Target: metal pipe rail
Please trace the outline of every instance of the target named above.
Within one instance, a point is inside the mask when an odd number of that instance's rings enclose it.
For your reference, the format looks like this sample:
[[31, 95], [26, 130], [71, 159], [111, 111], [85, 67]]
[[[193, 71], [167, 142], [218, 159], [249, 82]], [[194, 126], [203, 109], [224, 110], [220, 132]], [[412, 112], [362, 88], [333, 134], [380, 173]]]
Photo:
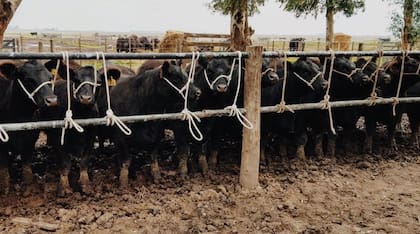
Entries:
[[[107, 59], [188, 59], [192, 58], [192, 53], [103, 53]], [[63, 57], [62, 53], [28, 53], [6, 52], [0, 52], [0, 59], [62, 59]], [[263, 57], [283, 57], [285, 54], [288, 57], [296, 57], [305, 56], [309, 57], [324, 56], [331, 56], [331, 51], [315, 51], [311, 52], [293, 51], [270, 51], [268, 52], [263, 52]], [[216, 58], [234, 58], [238, 57], [238, 52], [200, 52], [200, 56]], [[342, 55], [347, 56], [369, 56], [378, 55], [380, 51], [335, 51], [334, 54], [338, 56]], [[86, 60], [92, 60], [97, 59], [97, 53], [93, 52], [86, 53], [76, 52], [69, 52], [69, 59]], [[383, 56], [398, 56], [403, 55], [403, 51], [383, 51]], [[420, 51], [406, 51], [405, 55], [420, 55]], [[248, 58], [248, 52], [242, 52], [242, 58]]]
[[[64, 126], [64, 120], [54, 120], [52, 121], [24, 122], [25, 123], [6, 123], [0, 125], [7, 131], [15, 131], [39, 129], [60, 128]], [[180, 113], [169, 113], [165, 114], [140, 115], [128, 116], [121, 116], [120, 118], [123, 122], [127, 123], [144, 122], [162, 120], [181, 120], [184, 116]], [[349, 107], [356, 106], [371, 105], [371, 100], [352, 100], [350, 101], [338, 101], [330, 102], [332, 108]], [[231, 110], [202, 110], [204, 111], [193, 112], [200, 118], [217, 117], [228, 116]], [[324, 104], [322, 103], [302, 103], [300, 104], [295, 104], [287, 105], [289, 108], [295, 111], [302, 110], [321, 109]], [[89, 119], [75, 119], [76, 122], [82, 126], [88, 126], [105, 125], [106, 121], [105, 118], [93, 118]], [[407, 98], [399, 98], [399, 103], [411, 103], [420, 102], [420, 97], [411, 97]], [[380, 105], [393, 103], [396, 100], [393, 98], [378, 98], [374, 103]], [[278, 106], [268, 106], [264, 107], [261, 107], [261, 113], [270, 113], [278, 111]], [[240, 108], [241, 113], [245, 114], [246, 112], [245, 108]]]

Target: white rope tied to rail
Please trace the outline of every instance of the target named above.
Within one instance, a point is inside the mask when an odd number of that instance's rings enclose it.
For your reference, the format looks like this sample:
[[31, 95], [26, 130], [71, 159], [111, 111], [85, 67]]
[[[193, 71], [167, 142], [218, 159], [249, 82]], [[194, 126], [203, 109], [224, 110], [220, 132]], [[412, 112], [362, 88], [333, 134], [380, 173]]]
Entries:
[[392, 108], [393, 114], [393, 116], [396, 116], [396, 107], [399, 103], [399, 99], [402, 82], [403, 77], [404, 73], [404, 69], [405, 59], [407, 53], [406, 51], [402, 51], [402, 60], [400, 73], [399, 80], [397, 88], [397, 92], [395, 97], [393, 97], [394, 101], [392, 105], [393, 105], [393, 110]]
[[229, 86], [230, 82], [231, 82], [234, 69], [235, 61], [236, 63], [236, 59], [237, 58], [233, 59], [230, 72], [229, 75], [226, 75], [222, 74], [217, 77], [211, 83], [208, 77], [206, 69], [204, 69], [204, 73], [205, 79], [211, 90], [212, 90], [216, 89], [214, 87], [215, 84], [219, 79], [226, 78], [227, 82], [227, 86]]
[[182, 110], [183, 120], [187, 120], [188, 122], [189, 130], [191, 134], [195, 140], [199, 141], [203, 140], [203, 136], [196, 122], [201, 122], [200, 118], [195, 114], [188, 109], [188, 92], [190, 83], [193, 81], [195, 74], [196, 66], [200, 55], [199, 52], [196, 52], [192, 51], [192, 57], [190, 69], [188, 76], [188, 79], [186, 84], [183, 88], [179, 90], [175, 87], [182, 96], [184, 88], [186, 89], [184, 97], [183, 95], [184, 101], [184, 109]]
[[[288, 54], [284, 53], [284, 64], [283, 73], [284, 71], [283, 80], [282, 89], [281, 100], [279, 104], [276, 106], [278, 106], [278, 110], [277, 113], [284, 113], [286, 110], [290, 112], [294, 113], [294, 110], [293, 110], [289, 107], [286, 105], [285, 98], [286, 87], [287, 77], [288, 72], [287, 69], [287, 55]], [[279, 52], [279, 56], [280, 58], [280, 54]]]
[[[106, 126], [112, 126], [116, 125], [125, 135], [131, 135], [132, 133], [131, 129], [125, 124], [123, 123], [119, 117], [115, 115], [111, 108], [110, 95], [110, 93], [108, 79], [107, 73], [108, 71], [107, 69], [105, 56], [103, 52], [100, 52], [101, 58], [102, 56], [104, 75], [106, 93], [107, 105], [106, 117], [105, 115], [106, 122]], [[97, 82], [97, 78], [96, 69], [95, 70], [95, 83]], [[97, 51], [96, 56], [97, 54], [97, 60], [99, 60], [99, 54]], [[94, 85], [94, 89], [96, 89], [96, 85]]]
[[64, 123], [64, 125], [62, 129], [61, 140], [61, 145], [65, 145], [64, 144], [65, 133], [66, 129], [70, 129], [74, 127], [79, 133], [85, 132], [84, 131], [84, 130], [79, 124], [74, 121], [72, 117], [73, 115], [71, 108], [71, 95], [70, 82], [71, 78], [70, 77], [69, 56], [67, 51], [63, 52], [62, 51], [63, 57], [63, 61], [65, 61], [67, 67], [66, 71], [67, 77], [67, 110], [65, 114]]
[[2, 126], [0, 124], [0, 140], [3, 142], [7, 142], [9, 140], [9, 136]]
[[241, 80], [242, 62], [242, 53], [241, 51], [237, 51], [238, 55], [238, 81], [237, 89], [235, 95], [233, 104], [230, 106], [225, 107], [226, 110], [230, 110], [230, 112], [229, 116], [236, 116], [238, 120], [244, 127], [248, 129], [252, 129], [253, 128], [253, 124], [241, 113], [237, 106], [237, 101], [240, 89]]
[[[322, 109], [326, 109], [328, 110], [329, 122], [331, 132], [335, 135], [336, 135], [336, 132], [334, 126], [332, 112], [329, 93], [331, 85], [332, 75], [332, 74], [334, 70], [334, 66], [335, 54], [333, 50], [330, 50], [331, 54], [331, 61], [328, 81], [327, 86], [326, 94], [324, 95], [324, 99], [320, 102], [323, 104]], [[324, 72], [326, 70], [326, 66], [325, 65], [325, 69]]]
[[378, 98], [376, 91], [379, 75], [379, 72], [381, 69], [380, 65], [381, 67], [383, 56], [383, 51], [382, 48], [379, 52], [378, 50], [378, 56], [377, 67], [375, 71], [372, 75], [374, 75], [373, 85], [372, 90], [368, 99], [371, 102], [367, 105], [371, 106], [376, 105], [376, 101]]

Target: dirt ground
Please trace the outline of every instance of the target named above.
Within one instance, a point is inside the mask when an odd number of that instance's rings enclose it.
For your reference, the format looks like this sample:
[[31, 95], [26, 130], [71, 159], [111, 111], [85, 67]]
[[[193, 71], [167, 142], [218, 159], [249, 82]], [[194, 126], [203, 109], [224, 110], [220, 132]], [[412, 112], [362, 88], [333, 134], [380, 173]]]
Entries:
[[91, 173], [92, 182], [95, 192], [92, 196], [81, 195], [76, 189], [74, 194], [66, 198], [58, 198], [55, 193], [56, 175], [47, 173], [39, 189], [44, 191], [25, 198], [20, 195], [20, 189], [16, 182], [11, 194], [0, 198], [0, 233], [41, 233], [53, 230], [59, 233], [305, 233], [420, 233], [420, 154], [418, 150], [409, 146], [403, 141], [397, 154], [378, 153], [363, 160], [361, 155], [346, 155], [334, 160], [326, 158], [308, 161], [306, 165], [281, 165], [274, 163], [270, 168], [262, 167], [260, 177], [260, 187], [253, 191], [242, 190], [238, 184], [239, 172], [238, 160], [225, 161], [217, 170], [205, 176], [195, 171], [186, 181], [178, 181], [175, 168], [166, 162], [162, 162], [163, 182], [157, 185], [151, 183], [147, 164], [136, 169], [137, 175], [132, 181], [128, 191], [118, 190], [112, 156], [103, 162], [97, 161]]

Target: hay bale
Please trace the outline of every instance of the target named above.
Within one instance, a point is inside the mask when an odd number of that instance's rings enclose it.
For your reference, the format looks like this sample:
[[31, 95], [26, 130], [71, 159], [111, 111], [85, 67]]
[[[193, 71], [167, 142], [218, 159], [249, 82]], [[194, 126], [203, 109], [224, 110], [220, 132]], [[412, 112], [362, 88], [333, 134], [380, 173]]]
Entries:
[[180, 52], [185, 51], [183, 47], [184, 41], [184, 34], [183, 32], [175, 31], [167, 31], [164, 37], [160, 43], [159, 46], [159, 52]]
[[352, 37], [349, 35], [348, 35], [341, 33], [336, 33], [338, 34], [334, 34], [334, 39], [333, 48], [334, 50], [347, 51], [351, 50], [351, 45]]

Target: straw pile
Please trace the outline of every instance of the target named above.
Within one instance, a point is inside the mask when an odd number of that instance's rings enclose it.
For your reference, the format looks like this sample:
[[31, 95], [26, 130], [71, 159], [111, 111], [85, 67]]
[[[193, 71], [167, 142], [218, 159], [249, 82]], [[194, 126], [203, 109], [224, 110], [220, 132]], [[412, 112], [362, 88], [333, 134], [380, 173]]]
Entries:
[[167, 31], [164, 37], [159, 46], [159, 52], [182, 52], [187, 48], [183, 48], [184, 38], [184, 34], [183, 32], [175, 31]]
[[351, 50], [351, 45], [352, 37], [349, 35], [348, 35], [341, 33], [336, 33], [338, 34], [334, 34], [334, 39], [333, 48], [334, 50], [347, 51]]

